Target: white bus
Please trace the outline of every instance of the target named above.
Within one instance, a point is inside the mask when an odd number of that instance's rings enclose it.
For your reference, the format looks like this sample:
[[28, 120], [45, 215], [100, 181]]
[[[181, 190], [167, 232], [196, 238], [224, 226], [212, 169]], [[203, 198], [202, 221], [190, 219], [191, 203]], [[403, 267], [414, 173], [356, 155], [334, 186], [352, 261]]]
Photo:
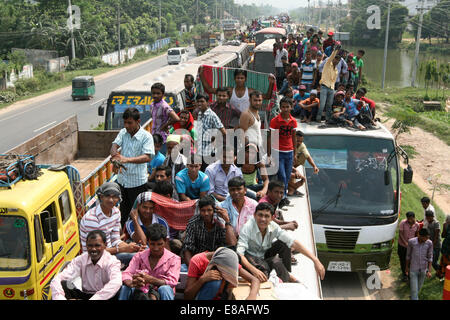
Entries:
[[[378, 266], [379, 270], [386, 270], [389, 266], [400, 210], [400, 171], [398, 155], [408, 159], [407, 154], [397, 146], [391, 133], [381, 123], [379, 129], [367, 131], [356, 131], [344, 128], [322, 128], [317, 124], [308, 124], [300, 123], [298, 129], [304, 133], [304, 142], [320, 171], [315, 175], [311, 166], [306, 163], [306, 172], [313, 219], [316, 244], [319, 258], [328, 271], [352, 272], [365, 270], [372, 265]], [[409, 166], [404, 173], [404, 183], [411, 183], [412, 171]]]

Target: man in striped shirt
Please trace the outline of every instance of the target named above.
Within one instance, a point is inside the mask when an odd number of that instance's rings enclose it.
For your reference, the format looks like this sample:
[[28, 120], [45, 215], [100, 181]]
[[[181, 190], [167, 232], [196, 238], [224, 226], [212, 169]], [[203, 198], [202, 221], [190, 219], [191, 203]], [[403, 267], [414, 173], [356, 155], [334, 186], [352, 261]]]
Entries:
[[121, 227], [120, 222], [120, 211], [115, 205], [120, 201], [121, 195], [119, 186], [116, 183], [108, 182], [102, 185], [97, 191], [97, 195], [99, 198], [95, 207], [89, 210], [82, 218], [80, 222], [80, 238], [83, 252], [87, 252], [86, 242], [86, 238], [89, 232], [96, 230], [102, 230], [106, 235], [106, 251], [114, 255], [125, 265], [127, 265], [131, 259], [134, 253], [140, 251], [141, 247], [134, 242], [128, 243], [123, 242], [120, 238], [120, 231]]
[[[147, 191], [147, 182], [148, 178], [147, 163], [155, 156], [154, 143], [151, 134], [142, 128], [140, 124], [140, 112], [135, 108], [129, 108], [123, 113], [124, 125], [126, 127], [121, 130], [112, 144], [111, 153], [111, 160], [117, 160], [125, 166], [126, 170], [121, 168], [117, 177], [117, 181], [120, 186], [121, 194], [123, 199], [120, 205], [121, 217], [121, 225], [123, 226], [127, 220], [130, 212], [135, 200], [140, 193]], [[117, 149], [121, 148], [120, 153]]]
[[307, 49], [306, 53], [305, 58], [301, 63], [300, 68], [300, 74], [301, 84], [306, 86], [306, 91], [308, 92], [312, 89], [312, 85], [315, 81], [315, 71], [317, 67], [316, 62], [311, 60], [311, 51]]

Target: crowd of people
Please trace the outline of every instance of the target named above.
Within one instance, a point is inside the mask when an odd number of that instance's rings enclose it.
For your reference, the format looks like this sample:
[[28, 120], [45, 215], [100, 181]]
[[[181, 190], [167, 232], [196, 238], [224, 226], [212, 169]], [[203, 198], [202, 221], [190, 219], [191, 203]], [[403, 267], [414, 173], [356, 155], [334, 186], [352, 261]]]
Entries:
[[296, 35], [291, 34], [274, 43], [273, 53], [274, 57], [277, 86], [279, 93], [294, 100], [294, 106], [291, 114], [302, 122], [308, 123], [313, 122], [321, 122], [324, 111], [326, 125], [348, 126], [361, 130], [371, 129], [376, 126], [375, 109], [375, 102], [366, 97], [367, 89], [360, 86], [363, 72], [365, 50], [360, 49], [356, 54], [343, 49], [339, 41], [334, 40], [334, 34], [331, 30], [323, 40], [323, 32], [319, 30], [316, 34], [313, 28], [306, 31], [306, 37], [302, 34]]
[[[139, 110], [130, 107], [123, 113], [124, 127], [112, 143], [111, 156], [117, 175], [117, 182], [105, 182], [97, 191], [98, 201], [80, 220], [80, 235], [83, 254], [72, 261], [51, 283], [54, 299], [174, 300], [181, 271], [188, 274], [183, 294], [185, 299], [226, 299], [237, 285], [239, 276], [250, 284], [248, 299], [256, 299], [260, 284], [268, 280], [273, 269], [282, 282], [298, 282], [291, 272], [297, 261], [294, 254], [301, 253], [313, 261], [317, 273], [323, 279], [325, 270], [319, 259], [295, 238], [292, 231], [298, 228], [297, 221], [285, 221], [281, 210], [290, 205], [289, 196], [305, 196], [298, 190], [306, 179], [296, 167], [308, 161], [316, 173], [320, 172], [303, 142], [303, 133], [296, 130], [297, 122], [291, 115], [294, 100], [284, 97], [281, 101], [281, 111], [270, 123], [271, 132], [281, 132], [274, 144], [264, 149], [261, 119], [259, 113], [263, 99], [269, 99], [276, 79], [269, 75], [269, 90], [264, 94], [245, 85], [247, 75], [244, 69], [235, 71], [236, 88], [212, 88], [205, 82], [200, 68], [200, 78], [204, 84], [205, 93], [197, 92], [192, 82], [192, 74], [185, 77], [185, 97], [189, 97], [192, 106], [177, 113], [164, 101], [165, 87], [161, 82], [152, 85], [152, 134], [141, 127]], [[168, 207], [192, 210], [193, 215], [181, 229], [176, 227], [163, 211]], [[238, 131], [242, 133], [242, 139], [234, 138], [231, 143], [219, 144]], [[82, 288], [76, 288], [71, 281], [78, 276], [82, 278]], [[167, 200], [164, 206], [157, 205], [155, 194]], [[218, 100], [212, 105], [208, 93], [216, 94]], [[243, 160], [238, 162], [238, 150], [242, 150]], [[275, 163], [276, 172], [268, 170]]]

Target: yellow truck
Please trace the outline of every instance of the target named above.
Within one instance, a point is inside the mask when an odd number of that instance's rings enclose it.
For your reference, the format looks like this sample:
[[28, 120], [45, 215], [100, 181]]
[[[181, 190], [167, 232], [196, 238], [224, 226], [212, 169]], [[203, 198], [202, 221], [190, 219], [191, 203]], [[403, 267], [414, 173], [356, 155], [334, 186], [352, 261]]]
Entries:
[[[45, 300], [51, 297], [50, 282], [64, 264], [80, 253], [78, 222], [89, 207], [95, 203], [95, 190], [106, 181], [113, 181], [115, 176], [109, 154], [110, 146], [119, 131], [79, 131], [76, 115], [41, 134], [18, 146], [0, 156], [0, 299], [19, 299]], [[27, 174], [34, 170], [40, 171], [40, 175], [35, 179], [26, 179]], [[10, 155], [28, 155], [14, 157]]]

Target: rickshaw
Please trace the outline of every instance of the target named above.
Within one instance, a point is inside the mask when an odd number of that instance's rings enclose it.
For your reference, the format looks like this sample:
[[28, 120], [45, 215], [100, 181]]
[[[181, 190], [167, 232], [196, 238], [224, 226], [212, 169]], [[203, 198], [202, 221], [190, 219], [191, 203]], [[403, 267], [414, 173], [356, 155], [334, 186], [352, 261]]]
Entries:
[[91, 76], [80, 76], [72, 79], [72, 98], [75, 102], [76, 99], [89, 99], [94, 96], [95, 92], [95, 85], [94, 78]]

